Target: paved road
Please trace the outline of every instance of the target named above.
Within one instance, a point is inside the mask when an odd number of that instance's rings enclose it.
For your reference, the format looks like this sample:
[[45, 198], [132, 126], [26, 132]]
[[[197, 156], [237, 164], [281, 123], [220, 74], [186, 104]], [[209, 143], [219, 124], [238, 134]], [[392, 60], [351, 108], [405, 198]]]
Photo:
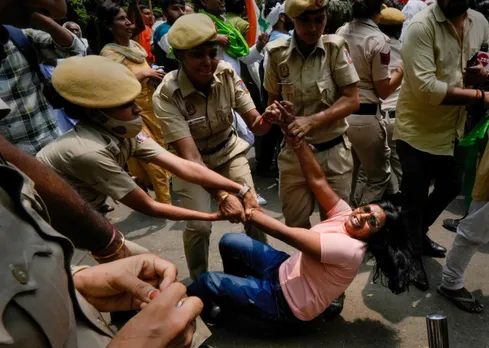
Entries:
[[[368, 262], [362, 266], [360, 272], [346, 293], [345, 307], [341, 316], [330, 322], [319, 322], [299, 327], [288, 327], [264, 324], [238, 316], [225, 327], [212, 327], [213, 336], [208, 343], [218, 348], [225, 347], [247, 348], [252, 347], [299, 347], [303, 348], [322, 347], [336, 348], [345, 347], [385, 348], [400, 347], [406, 348], [427, 347], [425, 316], [432, 313], [442, 313], [449, 317], [450, 348], [489, 348], [489, 308], [481, 315], [464, 313], [436, 294], [435, 287], [440, 281], [443, 259], [426, 259], [427, 270], [430, 276], [431, 288], [426, 292], [422, 292], [412, 287], [408, 293], [396, 296], [380, 285], [372, 283], [372, 263]], [[128, 238], [144, 246], [153, 252], [175, 263], [179, 270], [179, 279], [184, 280], [188, 275], [183, 251], [182, 234], [184, 223], [151, 218], [132, 211], [120, 204], [109, 217]], [[489, 282], [489, 247], [484, 247], [474, 258], [466, 276], [466, 285], [470, 290], [474, 290], [483, 303], [488, 304]], [[217, 271], [222, 270], [222, 265], [216, 245], [224, 232], [241, 232], [241, 226], [222, 221], [214, 225], [211, 240], [211, 250], [209, 260], [210, 270]], [[431, 229], [429, 234], [432, 239], [449, 248], [455, 235], [443, 229], [441, 225], [442, 218], [460, 216], [462, 204], [461, 200], [456, 200], [449, 207]], [[272, 216], [283, 221], [276, 187], [272, 179], [258, 179], [256, 183], [258, 192], [269, 201], [266, 211]], [[270, 244], [277, 248], [292, 253], [294, 249], [277, 240], [270, 237]], [[312, 218], [314, 223], [320, 221], [317, 211]], [[178, 205], [178, 196], [173, 202]]]

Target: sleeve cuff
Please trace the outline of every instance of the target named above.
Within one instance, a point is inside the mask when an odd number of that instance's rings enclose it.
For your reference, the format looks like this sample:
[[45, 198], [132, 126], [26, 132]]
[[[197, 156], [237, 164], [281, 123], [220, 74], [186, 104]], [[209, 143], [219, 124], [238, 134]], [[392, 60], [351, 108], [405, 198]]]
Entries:
[[336, 84], [341, 87], [356, 83], [359, 81], [358, 73], [357, 75], [356, 71], [351, 69], [350, 66], [346, 66], [339, 69], [335, 70], [334, 75]]
[[238, 109], [237, 107], [236, 111], [237, 111], [239, 115], [243, 115], [250, 111], [254, 109], [256, 109], [256, 107], [253, 101], [252, 101], [242, 106]]
[[184, 138], [191, 137], [193, 136], [189, 133], [185, 132], [173, 132], [171, 133], [165, 133], [164, 136], [165, 142], [169, 144]]
[[437, 80], [434, 85], [433, 89], [430, 93], [429, 99], [429, 103], [435, 105], [440, 105], [445, 97], [446, 97], [448, 90], [448, 83]]
[[76, 266], [72, 265], [70, 266], [71, 268], [72, 277], [73, 276], [77, 273], [83, 270], [90, 268], [91, 267], [86, 265], [80, 266]]

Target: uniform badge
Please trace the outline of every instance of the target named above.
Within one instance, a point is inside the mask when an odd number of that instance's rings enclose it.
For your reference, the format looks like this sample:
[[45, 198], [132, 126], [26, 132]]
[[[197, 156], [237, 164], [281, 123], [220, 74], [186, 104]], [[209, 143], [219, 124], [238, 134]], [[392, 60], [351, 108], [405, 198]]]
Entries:
[[136, 139], [138, 143], [142, 143], [146, 140], [150, 138], [150, 137], [146, 132], [142, 131], [140, 131], [136, 137]]
[[381, 64], [385, 65], [389, 65], [390, 63], [390, 51], [387, 53], [382, 53], [381, 51], [380, 56]]
[[321, 8], [324, 6], [324, 0], [315, 0], [315, 3], [316, 7]]
[[284, 79], [289, 77], [290, 73], [288, 65], [285, 63], [279, 65], [279, 73], [281, 78]]
[[352, 60], [349, 52], [347, 49], [344, 49], [345, 57], [347, 61], [347, 63], [351, 65], [352, 64]]
[[238, 83], [242, 90], [247, 93], [249, 94], [249, 90], [247, 88], [245, 84], [241, 79]]
[[185, 104], [188, 115], [191, 116], [195, 115], [196, 111], [196, 110], [195, 106], [191, 103], [187, 103]]

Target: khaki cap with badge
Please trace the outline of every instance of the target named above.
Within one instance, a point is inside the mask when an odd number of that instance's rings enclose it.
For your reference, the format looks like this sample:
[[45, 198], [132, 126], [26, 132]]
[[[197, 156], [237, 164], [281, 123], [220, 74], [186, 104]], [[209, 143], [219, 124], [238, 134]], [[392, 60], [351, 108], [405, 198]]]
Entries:
[[389, 7], [388, 7], [384, 5], [384, 9], [380, 12], [381, 16], [380, 19], [379, 24], [386, 25], [398, 25], [403, 24], [406, 20], [406, 16], [399, 10], [395, 8]]
[[303, 12], [308, 11], [314, 11], [323, 8], [328, 4], [328, 0], [285, 0], [285, 6], [284, 11], [288, 16], [292, 18], [300, 16]]
[[132, 72], [123, 65], [101, 56], [91, 55], [90, 56], [82, 57], [77, 56], [66, 59], [57, 66], [52, 75], [52, 83], [57, 92], [65, 99], [74, 104], [89, 108], [110, 108], [120, 106], [128, 103], [134, 101], [141, 92], [141, 85]]
[[176, 20], [168, 32], [168, 40], [171, 47], [178, 50], [187, 50], [198, 46], [209, 41], [215, 41], [217, 37], [217, 30], [215, 25], [211, 18], [204, 14], [197, 13], [199, 14], [191, 14], [183, 16]]

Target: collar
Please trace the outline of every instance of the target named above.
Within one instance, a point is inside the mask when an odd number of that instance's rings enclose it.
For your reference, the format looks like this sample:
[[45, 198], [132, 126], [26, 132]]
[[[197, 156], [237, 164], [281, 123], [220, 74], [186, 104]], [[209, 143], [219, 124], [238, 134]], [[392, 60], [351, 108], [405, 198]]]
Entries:
[[[445, 15], [441, 9], [441, 8], [438, 3], [435, 3], [433, 9], [434, 16], [437, 21], [441, 23], [447, 21], [448, 21], [448, 19]], [[466, 19], [468, 19], [471, 23], [472, 21], [472, 15], [470, 9], [468, 9], [466, 13]]]
[[[287, 52], [289, 56], [293, 50], [296, 49], [300, 54], [300, 52], [298, 44], [296, 37], [296, 33], [294, 32], [292, 36], [291, 34], [291, 41]], [[323, 41], [323, 37], [321, 37], [317, 42], [315, 48], [311, 53], [311, 54], [317, 50], [315, 49], [319, 49], [325, 52]]]
[[380, 30], [378, 27], [378, 25], [369, 18], [367, 19], [355, 19], [352, 21], [361, 24], [362, 24], [373, 27]]
[[[199, 93], [192, 83], [183, 69], [184, 68], [180, 68], [178, 71], [178, 85], [180, 89], [183, 98], [184, 98], [191, 94], [195, 92]], [[211, 88], [217, 83], [221, 83], [221, 81], [217, 75], [218, 69], [219, 71], [219, 65], [213, 76], [213, 80], [211, 83]]]

